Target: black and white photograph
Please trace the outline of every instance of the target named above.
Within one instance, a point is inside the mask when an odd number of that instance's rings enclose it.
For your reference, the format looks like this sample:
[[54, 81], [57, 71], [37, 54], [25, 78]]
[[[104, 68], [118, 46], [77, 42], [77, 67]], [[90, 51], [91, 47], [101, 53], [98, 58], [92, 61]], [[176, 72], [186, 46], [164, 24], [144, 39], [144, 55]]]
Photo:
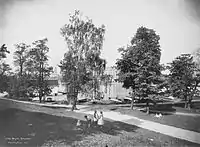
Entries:
[[0, 147], [200, 147], [200, 0], [0, 0]]

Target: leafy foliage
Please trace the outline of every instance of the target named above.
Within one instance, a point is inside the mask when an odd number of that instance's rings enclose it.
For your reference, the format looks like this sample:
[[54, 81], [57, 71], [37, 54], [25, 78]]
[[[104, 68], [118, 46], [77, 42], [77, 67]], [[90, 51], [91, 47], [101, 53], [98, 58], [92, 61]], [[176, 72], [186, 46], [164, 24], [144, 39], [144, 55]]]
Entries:
[[15, 45], [16, 49], [13, 56], [14, 60], [14, 64], [17, 69], [17, 73], [9, 77], [9, 89], [8, 91], [11, 97], [13, 97], [17, 98], [21, 97], [25, 98], [26, 97], [33, 96], [35, 92], [40, 94], [39, 95], [40, 101], [41, 103], [42, 96], [49, 94], [51, 91], [50, 87], [48, 86], [47, 81], [53, 68], [48, 64], [48, 58], [47, 54], [49, 51], [49, 49], [46, 44], [48, 41], [46, 37], [45, 39], [35, 41], [32, 46], [21, 43]]
[[161, 52], [159, 42], [160, 37], [156, 34], [154, 30], [143, 27], [139, 27], [141, 28], [138, 28], [136, 33], [132, 39], [131, 44], [126, 47], [120, 48], [118, 49], [121, 54], [121, 59], [118, 59], [116, 63], [116, 64], [119, 71], [118, 77], [119, 76], [118, 80], [123, 83], [123, 87], [132, 89], [135, 96], [141, 98], [146, 98], [152, 95], [158, 94], [160, 90], [158, 85], [162, 82], [161, 78], [161, 73], [162, 65], [161, 67], [160, 62]]
[[30, 79], [26, 73], [26, 65], [28, 57], [28, 53], [30, 46], [25, 44], [26, 43], [20, 43], [15, 45], [16, 51], [14, 53], [14, 57], [13, 55], [14, 60], [14, 64], [16, 68], [17, 69], [15, 74], [9, 76], [9, 87], [8, 92], [10, 96], [10, 97], [15, 98], [27, 98], [29, 94], [29, 90], [28, 92], [29, 87], [33, 84], [30, 83]]
[[[99, 76], [105, 68], [105, 60], [103, 60], [100, 56], [103, 43], [105, 30], [105, 26], [97, 27], [94, 25], [91, 19], [82, 19], [82, 17], [79, 11], [75, 11], [74, 15], [70, 15], [69, 23], [65, 25], [61, 28], [61, 35], [65, 38], [66, 44], [67, 42], [68, 51], [65, 55], [63, 60], [62, 60], [60, 65], [62, 73], [66, 83], [70, 83], [67, 85], [72, 88], [72, 93], [75, 92], [75, 93], [73, 98], [75, 102], [77, 97], [78, 92], [82, 91], [86, 92], [86, 90], [91, 89], [91, 84], [93, 88], [95, 84], [94, 80], [98, 81]], [[88, 84], [87, 86], [85, 85]]]
[[173, 96], [184, 99], [186, 102], [191, 100], [193, 96], [197, 91], [197, 87], [199, 84], [200, 80], [200, 76], [197, 68], [194, 61], [193, 62], [193, 57], [189, 54], [182, 54], [176, 58], [175, 59], [171, 64], [170, 62], [170, 79], [171, 91], [173, 95]]
[[51, 90], [47, 83], [47, 80], [50, 75], [50, 74], [53, 70], [53, 67], [49, 66], [48, 61], [48, 57], [47, 53], [49, 52], [49, 49], [47, 45], [48, 39], [46, 38], [44, 39], [38, 40], [34, 42], [33, 41], [33, 46], [29, 52], [29, 60], [27, 64], [28, 65], [32, 65], [32, 69], [31, 69], [33, 73], [33, 81], [35, 81], [35, 86], [39, 93], [39, 98], [41, 103], [41, 101], [43, 96], [49, 94]]
[[27, 65], [25, 65], [27, 62], [28, 57], [28, 53], [30, 46], [31, 45], [27, 45], [24, 43], [20, 43], [15, 45], [16, 49], [15, 53], [14, 51], [14, 57], [13, 55], [14, 60], [14, 64], [18, 71], [20, 76], [22, 76], [24, 71], [26, 67], [25, 66]]
[[7, 90], [8, 86], [8, 80], [9, 82], [8, 77], [9, 72], [11, 69], [9, 65], [9, 64], [6, 63], [4, 59], [7, 57], [6, 54], [10, 53], [7, 49], [7, 47], [5, 45], [4, 43], [0, 48], [0, 92], [3, 92]]

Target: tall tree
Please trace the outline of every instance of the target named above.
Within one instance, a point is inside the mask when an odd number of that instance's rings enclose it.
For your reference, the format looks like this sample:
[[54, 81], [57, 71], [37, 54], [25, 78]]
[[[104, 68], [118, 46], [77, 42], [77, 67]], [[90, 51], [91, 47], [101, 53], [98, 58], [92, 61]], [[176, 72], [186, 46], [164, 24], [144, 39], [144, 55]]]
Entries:
[[25, 70], [25, 65], [27, 61], [29, 48], [30, 48], [30, 45], [26, 45], [25, 43], [20, 43], [15, 45], [16, 49], [16, 51], [14, 53], [13, 59], [14, 57], [14, 63], [15, 67], [17, 67], [18, 72], [19, 70], [19, 75], [20, 77], [23, 76], [24, 68]]
[[[62, 74], [63, 79], [66, 83], [68, 91], [68, 96], [67, 94], [68, 100], [72, 101], [74, 105], [73, 109], [76, 109], [76, 99], [78, 94], [79, 93], [77, 92], [82, 90], [82, 86], [86, 84], [86, 82], [90, 81], [91, 79], [88, 78], [90, 77], [89, 74], [90, 74], [86, 69], [85, 64], [83, 61], [82, 63], [80, 62], [78, 67], [76, 63], [77, 62], [77, 58], [75, 57], [73, 57], [73, 53], [71, 51], [67, 51], [69, 52], [65, 53], [64, 58], [60, 63], [59, 67], [61, 68]], [[77, 72], [77, 71], [79, 71], [78, 75]]]
[[89, 51], [86, 57], [86, 65], [89, 65], [89, 69], [92, 73], [92, 83], [88, 85], [87, 86], [89, 91], [93, 90], [92, 91], [92, 99], [98, 98], [99, 96], [100, 81], [102, 76], [104, 76], [104, 72], [106, 67], [106, 60], [101, 58], [99, 53], [94, 53], [96, 52]]
[[[159, 43], [160, 36], [156, 34], [154, 30], [146, 28], [147, 27], [139, 27], [136, 33], [132, 39], [131, 44], [126, 47], [120, 48], [119, 51], [121, 54], [121, 59], [118, 59], [116, 63], [116, 64], [119, 71], [118, 77], [119, 75], [119, 81], [123, 82], [123, 86], [126, 88], [131, 88], [135, 97], [144, 98], [148, 98], [148, 97], [156, 94], [160, 91], [158, 86], [157, 85], [161, 82], [160, 78], [162, 66], [160, 64], [161, 51]], [[148, 104], [149, 100], [148, 102], [147, 100], [147, 106]]]
[[38, 40], [34, 42], [33, 41], [33, 46], [29, 52], [29, 56], [30, 56], [29, 60], [27, 64], [33, 65], [32, 66], [32, 70], [34, 77], [33, 76], [33, 81], [37, 82], [35, 84], [36, 88], [37, 87], [39, 94], [39, 99], [41, 103], [42, 101], [42, 97], [50, 92], [50, 89], [47, 83], [47, 80], [50, 75], [50, 74], [53, 70], [53, 69], [50, 65], [49, 67], [48, 60], [49, 60], [48, 55], [49, 49], [47, 45], [48, 39], [46, 38], [44, 39]]
[[30, 77], [26, 74], [26, 70], [27, 66], [26, 64], [28, 61], [28, 55], [30, 47], [30, 45], [26, 45], [25, 43], [19, 43], [15, 45], [16, 51], [14, 53], [14, 57], [13, 55], [14, 60], [14, 64], [16, 68], [17, 73], [11, 77], [10, 78], [9, 89], [10, 96], [16, 98], [26, 98], [28, 97], [30, 92], [28, 91], [29, 87], [31, 87], [32, 83], [30, 81]]
[[[94, 25], [91, 19], [82, 19], [82, 17], [80, 13], [80, 11], [75, 11], [75, 13], [71, 15], [70, 16], [69, 23], [65, 25], [61, 28], [61, 35], [64, 37], [67, 44], [70, 56], [66, 55], [61, 63], [60, 67], [61, 66], [65, 67], [67, 69], [61, 68], [61, 72], [65, 72], [66, 75], [69, 67], [70, 70], [72, 67], [68, 66], [65, 66], [64, 61], [65, 63], [66, 58], [73, 58], [73, 64], [73, 68], [76, 72], [74, 73], [76, 74], [69, 77], [70, 79], [74, 79], [74, 75], [75, 77], [76, 75], [77, 79], [76, 81], [72, 81], [72, 83], [69, 83], [70, 87], [75, 87], [76, 94], [74, 94], [73, 101], [74, 101], [72, 109], [76, 108], [77, 94], [82, 90], [83, 84], [81, 78], [82, 72], [88, 71], [86, 72], [91, 76], [90, 72], [94, 76], [95, 76], [97, 72], [94, 68], [94, 64], [96, 65], [100, 63], [100, 56], [103, 43], [105, 30], [105, 26], [97, 27]], [[102, 68], [98, 68], [99, 72]], [[104, 62], [101, 62], [102, 67]], [[72, 86], [72, 85], [76, 85], [77, 86]], [[89, 80], [89, 78], [85, 78]], [[101, 61], [103, 60], [102, 58]], [[91, 62], [86, 62], [89, 61]], [[82, 69], [84, 68], [85, 70]]]
[[8, 64], [7, 65], [4, 59], [6, 59], [7, 55], [5, 55], [10, 53], [7, 49], [6, 45], [4, 43], [0, 48], [0, 74], [3, 75], [8, 71], [10, 70], [10, 68]]
[[185, 100], [185, 107], [188, 107], [188, 103], [189, 105], [189, 109], [192, 99], [193, 95], [197, 92], [197, 87], [199, 84], [199, 74], [195, 72], [196, 70], [197, 69], [193, 60], [193, 57], [189, 54], [182, 54], [176, 58], [175, 59], [171, 64], [170, 62], [170, 77], [171, 91], [173, 95], [174, 96]]
[[6, 59], [7, 56], [6, 55], [10, 53], [7, 49], [6, 45], [4, 43], [0, 48], [0, 92], [3, 92], [7, 90], [8, 86], [8, 73], [11, 69], [9, 65], [9, 64], [6, 63], [4, 59]]

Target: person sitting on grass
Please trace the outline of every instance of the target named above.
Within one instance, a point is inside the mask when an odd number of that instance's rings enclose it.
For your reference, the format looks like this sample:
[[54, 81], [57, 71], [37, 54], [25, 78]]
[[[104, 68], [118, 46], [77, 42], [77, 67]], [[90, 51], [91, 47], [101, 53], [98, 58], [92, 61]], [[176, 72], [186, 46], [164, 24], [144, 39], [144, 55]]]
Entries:
[[83, 117], [86, 119], [87, 127], [89, 128], [91, 125], [91, 119], [86, 115]]

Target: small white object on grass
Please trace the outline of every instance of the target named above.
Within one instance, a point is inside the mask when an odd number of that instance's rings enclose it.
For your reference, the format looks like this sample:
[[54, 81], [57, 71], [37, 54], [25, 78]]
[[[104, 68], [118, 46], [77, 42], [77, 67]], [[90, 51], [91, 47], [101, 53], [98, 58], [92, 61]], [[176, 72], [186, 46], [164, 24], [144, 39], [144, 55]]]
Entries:
[[28, 124], [28, 126], [32, 126], [32, 124]]
[[76, 127], [81, 126], [81, 124], [80, 120], [78, 120], [76, 126], [78, 126]]
[[162, 114], [160, 113], [158, 114], [156, 113], [155, 117], [160, 118], [162, 117]]
[[149, 140], [152, 141], [154, 140], [150, 138]]

